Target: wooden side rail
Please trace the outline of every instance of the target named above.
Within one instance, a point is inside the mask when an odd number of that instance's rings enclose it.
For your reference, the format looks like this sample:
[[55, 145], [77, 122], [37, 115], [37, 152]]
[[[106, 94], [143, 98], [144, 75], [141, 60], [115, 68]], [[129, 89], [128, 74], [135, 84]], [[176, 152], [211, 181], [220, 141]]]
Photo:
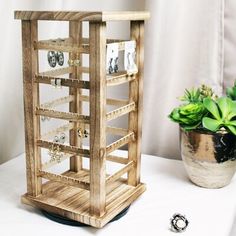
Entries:
[[90, 88], [90, 84], [89, 81], [83, 81], [75, 79], [63, 78], [48, 76], [35, 75], [35, 77], [34, 82], [36, 83], [51, 84], [52, 79], [61, 80], [61, 86], [72, 87], [85, 89], [89, 89]]
[[[73, 73], [73, 67], [63, 67], [65, 68], [60, 68], [56, 69], [43, 72], [41, 72], [37, 75], [41, 76], [52, 77], [61, 76], [67, 74]], [[79, 72], [84, 73], [89, 73], [89, 67], [84, 67], [78, 66], [77, 68]]]
[[41, 170], [38, 171], [38, 176], [39, 176], [46, 179], [53, 181], [59, 182], [63, 184], [68, 185], [75, 187], [81, 188], [87, 190], [91, 189], [90, 188], [90, 184], [83, 181], [81, 181], [77, 179], [62, 175], [55, 174], [51, 173]]
[[122, 71], [124, 72], [113, 73], [115, 74], [109, 75], [108, 74], [107, 78], [106, 82], [107, 86], [114, 86], [118, 85], [132, 81], [136, 79], [136, 73], [129, 74], [128, 75], [126, 71]]
[[[128, 104], [129, 102], [128, 100], [116, 99], [112, 99], [108, 98], [106, 99], [106, 103], [107, 105], [116, 106], [124, 106]], [[89, 96], [85, 95], [81, 95], [80, 98], [80, 100], [85, 102], [89, 102]]]
[[136, 103], [132, 102], [127, 105], [119, 108], [108, 113], [107, 113], [106, 117], [108, 122], [109, 121], [110, 121], [124, 115], [129, 113], [130, 112], [135, 110], [135, 104]]
[[76, 113], [66, 112], [57, 111], [48, 109], [40, 108], [41, 107], [36, 107], [36, 115], [38, 115], [48, 117], [59, 119], [67, 120], [72, 121], [78, 121], [82, 123], [86, 123], [89, 124], [89, 116], [80, 115]]
[[107, 162], [108, 161], [114, 162], [122, 164], [127, 164], [129, 162], [128, 158], [121, 157], [113, 155], [108, 155], [106, 158]]
[[69, 96], [62, 97], [46, 103], [41, 104], [40, 106], [41, 108], [45, 108], [45, 109], [47, 108], [54, 107], [64, 104], [68, 103], [72, 101], [73, 101], [74, 97], [74, 96], [71, 95]]
[[41, 147], [42, 148], [50, 149], [51, 146], [54, 145], [58, 146], [61, 152], [72, 154], [80, 155], [85, 157], [89, 157], [90, 151], [87, 149], [78, 148], [74, 146], [71, 146], [57, 143], [53, 142], [46, 141], [42, 140], [37, 140], [37, 146]]
[[122, 146], [123, 146], [131, 141], [134, 141], [135, 137], [134, 133], [132, 132], [130, 132], [130, 133], [118, 140], [107, 146], [106, 149], [107, 154], [109, 154], [117, 149]]
[[72, 67], [63, 67], [65, 68], [60, 68], [47, 71], [43, 72], [40, 72], [39, 75], [42, 76], [48, 76], [46, 77], [50, 76], [52, 77], [56, 76], [59, 76], [67, 74], [72, 73], [73, 69]]
[[107, 184], [109, 184], [116, 181], [117, 180], [130, 170], [134, 165], [134, 163], [135, 162], [131, 161], [121, 169], [114, 174], [109, 176], [108, 178], [107, 176], [106, 183]]
[[39, 50], [55, 50], [65, 52], [74, 52], [79, 54], [80, 53], [89, 54], [89, 45], [84, 45], [80, 46], [77, 44], [72, 43], [68, 40], [64, 39], [58, 39], [56, 40], [44, 40], [38, 41], [34, 43], [34, 49]]

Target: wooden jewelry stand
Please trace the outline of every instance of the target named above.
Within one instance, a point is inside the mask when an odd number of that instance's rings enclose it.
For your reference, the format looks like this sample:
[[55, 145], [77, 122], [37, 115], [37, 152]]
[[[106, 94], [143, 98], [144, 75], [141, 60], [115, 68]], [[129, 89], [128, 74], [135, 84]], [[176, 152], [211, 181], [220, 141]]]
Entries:
[[[15, 19], [22, 19], [23, 71], [25, 129], [27, 184], [27, 193], [21, 197], [23, 203], [45, 210], [94, 227], [101, 228], [127, 207], [145, 191], [145, 185], [140, 180], [141, 136], [142, 110], [144, 47], [144, 20], [149, 18], [149, 12], [50, 12], [28, 11], [15, 11]], [[130, 21], [131, 40], [136, 41], [136, 64], [139, 72], [130, 74], [125, 71], [106, 75], [106, 46], [111, 43], [119, 43], [119, 50], [124, 50], [125, 41], [106, 39], [106, 21], [119, 21], [125, 20]], [[53, 81], [60, 80], [61, 86], [69, 87], [69, 96], [50, 102], [50, 104], [58, 105], [64, 103], [69, 103], [69, 112], [65, 112], [48, 109], [48, 104], [40, 104], [39, 97], [39, 84], [49, 84]], [[69, 53], [69, 58], [72, 64], [68, 67], [39, 73], [38, 66], [38, 50], [55, 50]], [[69, 21], [69, 38], [61, 40], [38, 40], [38, 20], [59, 21]], [[41, 154], [41, 148], [49, 149], [56, 146], [62, 153], [70, 154], [70, 169], [62, 174], [49, 173], [48, 169], [54, 165], [58, 164], [57, 160], [42, 163]], [[114, 86], [129, 82], [129, 100], [107, 99], [106, 94], [106, 86]], [[45, 135], [40, 135], [40, 116], [58, 119], [67, 120], [68, 124], [51, 131]], [[67, 129], [69, 130], [69, 145], [55, 143], [47, 140], [48, 136]], [[129, 114], [128, 129], [124, 129], [107, 126], [106, 122], [125, 115]], [[82, 147], [83, 138], [78, 137], [77, 132], [80, 127], [89, 129], [90, 142], [88, 150]], [[107, 175], [105, 166], [107, 161], [124, 164], [123, 168], [111, 175]], [[111, 153], [128, 143], [128, 158], [111, 155]], [[106, 133], [124, 136], [109, 145], [106, 144]], [[82, 21], [89, 21], [89, 38], [82, 38]], [[81, 66], [82, 54], [89, 54], [89, 68]], [[83, 102], [89, 102], [89, 116], [82, 115], [82, 109]], [[89, 158], [90, 168], [84, 169], [82, 158]], [[105, 105], [120, 106], [107, 114]], [[89, 81], [82, 81], [82, 73], [89, 73]], [[90, 95], [86, 96], [82, 94], [82, 89], [88, 89]], [[72, 63], [80, 59], [80, 65]], [[64, 78], [64, 74], [68, 74], [69, 78]], [[127, 173], [127, 179], [121, 177]], [[49, 180], [43, 184], [42, 179]]]

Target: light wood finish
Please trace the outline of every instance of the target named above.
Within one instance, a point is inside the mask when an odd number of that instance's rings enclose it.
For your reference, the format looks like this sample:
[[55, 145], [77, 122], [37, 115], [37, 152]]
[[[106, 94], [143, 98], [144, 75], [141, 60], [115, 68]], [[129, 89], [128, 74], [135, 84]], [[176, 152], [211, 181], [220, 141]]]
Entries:
[[109, 75], [107, 76], [107, 80], [106, 82], [107, 86], [115, 86], [120, 85], [124, 83], [130, 82], [136, 79], [136, 78], [135, 74], [131, 73], [132, 74], [127, 74], [127, 72], [117, 72], [119, 73], [115, 73], [111, 75]]
[[129, 130], [135, 132], [136, 142], [130, 142], [128, 146], [128, 151], [129, 161], [134, 161], [135, 165], [129, 173], [128, 176], [128, 184], [135, 186], [140, 183], [140, 176], [141, 154], [141, 147], [142, 125], [143, 99], [142, 100], [143, 93], [143, 75], [144, 53], [144, 21], [131, 21], [131, 39], [136, 41], [136, 64], [138, 67], [138, 71], [137, 80], [130, 82], [129, 93], [129, 100], [136, 103], [136, 110], [132, 111], [129, 115]]
[[41, 104], [40, 107], [43, 108], [49, 108], [54, 107], [68, 103], [72, 101], [73, 101], [74, 97], [74, 96], [71, 95], [69, 96], [62, 97], [46, 103]]
[[[69, 24], [69, 35], [71, 40], [74, 45], [81, 46], [82, 44], [82, 22], [74, 21], [70, 21]], [[69, 111], [73, 113], [76, 113], [80, 115], [82, 114], [82, 102], [80, 101], [80, 97], [82, 93], [81, 89], [70, 87], [69, 90], [69, 95], [73, 95], [74, 99], [70, 102], [69, 107]], [[78, 135], [77, 131], [79, 127], [78, 122], [74, 122], [74, 128], [70, 130], [70, 145], [75, 146], [82, 148], [82, 138], [79, 138]], [[80, 156], [75, 156], [71, 158], [70, 159], [70, 170], [76, 172], [77, 172], [82, 169], [82, 157]], [[81, 72], [78, 71], [77, 66], [73, 66], [73, 72], [69, 74], [70, 78], [74, 78], [80, 81], [82, 80], [82, 76]], [[69, 56], [69, 60], [78, 60], [82, 61], [82, 54], [80, 53], [70, 53]]]
[[109, 184], [112, 182], [116, 181], [117, 180], [130, 170], [133, 166], [134, 164], [132, 160], [131, 162], [130, 162], [127, 164], [121, 169], [114, 174], [109, 176], [106, 180], [106, 183]]
[[[124, 106], [128, 104], [129, 102], [130, 101], [119, 99], [112, 99], [108, 98], [106, 99], [106, 103], [107, 105], [118, 106]], [[89, 96], [83, 95], [80, 97], [81, 101], [85, 102], [89, 102]]]
[[90, 55], [89, 59], [90, 75], [90, 177], [91, 181], [90, 190], [90, 211], [91, 215], [95, 215], [100, 217], [105, 214], [105, 208], [106, 198], [105, 185], [106, 171], [105, 167], [106, 155], [106, 129], [105, 131], [106, 123], [106, 40], [105, 36], [106, 32], [106, 23], [89, 23], [89, 33]]
[[150, 18], [150, 13], [146, 11], [118, 11], [110, 12], [112, 11], [106, 12], [107, 11], [100, 12], [72, 11], [15, 11], [15, 19], [28, 20], [47, 20], [68, 21], [88, 21], [92, 22], [92, 21], [96, 22], [107, 21], [115, 21], [119, 20], [120, 21], [135, 20], [139, 21], [140, 20], [145, 20]]
[[35, 114], [38, 115], [42, 116], [49, 117], [53, 118], [66, 120], [73, 121], [77, 122], [78, 121], [82, 123], [89, 123], [90, 121], [89, 116], [80, 115], [76, 113], [66, 112], [62, 112], [48, 109], [40, 108], [41, 107], [36, 107], [36, 111]]
[[87, 190], [89, 190], [90, 186], [89, 184], [80, 180], [66, 176], [55, 174], [50, 173], [45, 171], [39, 170], [38, 172], [38, 176], [40, 176], [44, 178], [49, 180], [58, 182], [67, 186], [71, 186]]
[[128, 162], [128, 158], [121, 157], [112, 155], [108, 155], [106, 159], [108, 161], [114, 162], [122, 164], [127, 164]]
[[[129, 205], [140, 195], [145, 191], [145, 185], [140, 182], [141, 133], [142, 113], [143, 69], [144, 20], [149, 18], [149, 12], [53, 12], [15, 11], [15, 19], [22, 19], [23, 65], [26, 152], [27, 192], [22, 198], [22, 202], [69, 218], [98, 228], [102, 227]], [[129, 73], [125, 71], [106, 75], [106, 47], [110, 44], [117, 44], [119, 50], [124, 50], [127, 40], [117, 39], [106, 39], [106, 21], [131, 20], [131, 34], [131, 41], [135, 41], [137, 46], [136, 51], [138, 73]], [[62, 39], [37, 40], [37, 20], [48, 20], [69, 21], [69, 37]], [[38, 72], [38, 50], [46, 50], [63, 51], [69, 53], [69, 66], [42, 72]], [[42, 104], [39, 103], [39, 83], [50, 85], [54, 90], [54, 82], [60, 80], [62, 86], [69, 87], [69, 93], [66, 97], [62, 97]], [[61, 174], [50, 173], [49, 169], [58, 164], [57, 160], [51, 160], [41, 163], [41, 148], [52, 150], [55, 146], [63, 155], [59, 161], [70, 160], [70, 170]], [[106, 93], [107, 87], [120, 85], [129, 82], [129, 100], [107, 98]], [[69, 121], [65, 124], [41, 135], [40, 133], [40, 116]], [[127, 129], [107, 126], [108, 121], [121, 117], [129, 113], [129, 123]], [[66, 131], [70, 134], [69, 144], [64, 144], [53, 142], [54, 136]], [[112, 162], [124, 165], [116, 173], [108, 175], [106, 169], [106, 162]], [[82, 144], [83, 139], [78, 136], [78, 129], [89, 132], [89, 148], [84, 148]], [[128, 143], [128, 157], [113, 156], [114, 151]], [[82, 21], [89, 21], [89, 38], [82, 38]], [[122, 136], [110, 145], [106, 145], [106, 134]], [[69, 112], [53, 110], [55, 106], [69, 103]], [[82, 108], [83, 102], [89, 102], [89, 116], [83, 115]], [[90, 167], [88, 171], [82, 167], [82, 158], [89, 158]], [[82, 57], [84, 53], [89, 55], [89, 67], [83, 66]], [[82, 73], [89, 73], [89, 81], [82, 81]], [[89, 96], [82, 94], [82, 89], [89, 89]], [[116, 107], [110, 112], [106, 111], [107, 105]], [[47, 179], [46, 183], [42, 185], [42, 178]], [[127, 172], [128, 178], [121, 178]], [[60, 91], [59, 86], [55, 86], [56, 91]]]
[[107, 154], [109, 154], [114, 151], [120, 147], [121, 147], [130, 142], [130, 141], [134, 141], [135, 140], [135, 136], [133, 132], [130, 132], [130, 133], [118, 140], [107, 146], [106, 149]]
[[78, 88], [89, 89], [90, 87], [90, 82], [88, 81], [80, 81], [76, 79], [70, 79], [57, 77], [47, 76], [35, 75], [35, 77], [34, 82], [37, 83], [50, 84], [51, 86], [51, 80], [54, 79], [59, 79], [61, 80], [61, 84], [62, 86]]
[[63, 42], [56, 40], [58, 41], [47, 40], [43, 40], [34, 43], [34, 48], [38, 50], [44, 50], [51, 51], [55, 50], [65, 52], [71, 52], [88, 54], [89, 52], [89, 46], [87, 45], [81, 45], [74, 43], [68, 43], [65, 41], [61, 41]]
[[37, 172], [40, 167], [41, 158], [41, 154], [39, 149], [35, 144], [35, 140], [39, 139], [40, 133], [40, 121], [38, 116], [34, 116], [35, 107], [39, 105], [39, 86], [33, 83], [33, 78], [34, 74], [38, 72], [38, 58], [37, 51], [34, 51], [33, 47], [33, 43], [38, 37], [38, 28], [37, 21], [22, 21], [22, 36], [23, 58], [23, 77], [24, 99], [24, 106], [25, 140], [26, 163], [27, 183], [27, 190], [28, 194], [35, 197], [41, 194], [41, 190], [42, 180], [37, 176]]
[[121, 107], [106, 114], [106, 117], [107, 121], [110, 121], [126, 114], [135, 110], [135, 103], [133, 102], [129, 103], [128, 105]]
[[73, 70], [73, 68], [71, 67], [67, 67], [63, 68], [60, 68], [56, 69], [43, 72], [39, 73], [39, 76], [51, 77], [55, 77], [71, 73]]
[[55, 145], [59, 147], [61, 152], [65, 152], [66, 153], [80, 155], [85, 157], [89, 157], [90, 153], [91, 152], [87, 149], [77, 148], [79, 147], [74, 146], [61, 144], [53, 142], [46, 141], [42, 140], [38, 140], [36, 143], [38, 147], [49, 149], [53, 146], [51, 145]]
[[[63, 185], [56, 181], [49, 181], [43, 185], [43, 194], [37, 198], [33, 198], [27, 194], [22, 197], [22, 202], [29, 205], [36, 207], [64, 216], [66, 215], [69, 219], [75, 220], [87, 224], [91, 225], [97, 228], [101, 228], [108, 222], [113, 218], [120, 212], [128, 206], [144, 192], [146, 188], [144, 184], [140, 184], [135, 187], [127, 185], [121, 178], [119, 180], [107, 185], [104, 190], [106, 193], [106, 213], [102, 217], [98, 217], [90, 214], [90, 202], [89, 191], [69, 186]], [[67, 176], [74, 179], [80, 180], [84, 182], [89, 183], [89, 172], [82, 170], [77, 173], [73, 172], [67, 172], [62, 175]]]

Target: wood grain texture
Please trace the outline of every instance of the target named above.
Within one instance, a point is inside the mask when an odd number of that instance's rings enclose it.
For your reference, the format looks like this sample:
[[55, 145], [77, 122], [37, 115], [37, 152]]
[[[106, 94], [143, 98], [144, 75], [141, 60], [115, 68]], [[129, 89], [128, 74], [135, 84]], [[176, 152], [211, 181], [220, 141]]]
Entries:
[[36, 107], [36, 111], [35, 114], [41, 116], [49, 117], [53, 118], [66, 120], [78, 122], [78, 121], [82, 123], [89, 123], [90, 121], [89, 116], [80, 115], [76, 113], [66, 112], [57, 111], [49, 109], [42, 108], [38, 107]]
[[28, 20], [48, 20], [69, 21], [90, 21], [95, 22], [108, 21], [135, 20], [139, 21], [140, 20], [145, 20], [150, 18], [150, 13], [146, 11], [115, 11], [111, 12], [111, 11], [96, 12], [76, 11], [44, 11], [15, 11], [15, 19]]
[[90, 67], [90, 180], [91, 178], [90, 187], [90, 213], [99, 217], [105, 214], [105, 206], [106, 200], [105, 183], [106, 171], [105, 167], [106, 155], [106, 36], [105, 38], [106, 30], [106, 23], [89, 23], [90, 51], [89, 63]]
[[127, 74], [127, 72], [121, 72], [123, 71], [116, 73], [112, 74], [114, 75], [109, 75], [107, 76], [107, 80], [106, 82], [107, 86], [115, 86], [120, 85], [124, 83], [130, 82], [136, 79], [136, 78], [135, 74]]
[[140, 176], [141, 154], [141, 147], [142, 125], [143, 99], [143, 82], [144, 48], [144, 21], [131, 21], [131, 40], [136, 40], [136, 64], [138, 68], [137, 80], [130, 82], [129, 91], [129, 98], [130, 102], [135, 102], [136, 106], [136, 110], [129, 113], [129, 130], [135, 132], [136, 142], [130, 142], [128, 146], [128, 151], [129, 161], [134, 161], [134, 167], [129, 171], [128, 178], [128, 184], [135, 186], [140, 183]]
[[[135, 187], [127, 185], [123, 179], [118, 179], [118, 180], [107, 185], [106, 186], [104, 191], [106, 192], [106, 213], [102, 217], [98, 217], [94, 215], [90, 214], [90, 200], [89, 191], [82, 189], [70, 186], [63, 185], [57, 181], [52, 180], [44, 184], [42, 189], [43, 194], [35, 198], [31, 197], [30, 195], [26, 194], [22, 197], [22, 202], [29, 205], [43, 209], [47, 211], [55, 213], [83, 223], [91, 225], [97, 228], [101, 228], [122, 210], [129, 205], [142, 194], [145, 190], [145, 184], [140, 184]], [[84, 182], [89, 184], [89, 171], [82, 170], [77, 173], [69, 171], [62, 174], [62, 176]]]
[[69, 79], [60, 77], [50, 76], [35, 75], [35, 77], [34, 82], [37, 83], [48, 84], [50, 85], [52, 80], [54, 79], [58, 80], [59, 78], [61, 81], [61, 86], [70, 87], [80, 88], [85, 89], [89, 89], [90, 87], [90, 82], [88, 81], [80, 81], [77, 79], [71, 78]]
[[[79, 48], [82, 44], [82, 23], [77, 21], [70, 21], [69, 24], [69, 36], [73, 44], [78, 46]], [[82, 113], [82, 102], [80, 101], [80, 97], [82, 93], [81, 89], [70, 87], [69, 90], [69, 94], [73, 96], [74, 97], [73, 101], [70, 102], [69, 107], [69, 111], [81, 115]], [[82, 148], [82, 138], [79, 138], [78, 135], [77, 131], [79, 127], [78, 122], [74, 122], [74, 128], [70, 130], [70, 135], [69, 133], [70, 139], [70, 145], [75, 146]], [[76, 172], [77, 172], [82, 169], [82, 157], [80, 156], [75, 156], [71, 158], [70, 159], [70, 170]], [[73, 66], [73, 72], [69, 74], [70, 78], [74, 78], [81, 82], [82, 79], [82, 75], [78, 70], [77, 66]], [[69, 59], [71, 60], [75, 60], [79, 59], [81, 63], [82, 58], [82, 54], [78, 53], [70, 53], [69, 55]]]
[[41, 178], [37, 177], [37, 172], [40, 167], [41, 163], [41, 154], [39, 149], [35, 144], [35, 140], [39, 139], [40, 133], [40, 122], [39, 118], [34, 115], [35, 108], [39, 105], [39, 86], [33, 83], [33, 78], [34, 74], [38, 72], [38, 56], [37, 51], [34, 51], [33, 47], [33, 43], [38, 37], [38, 29], [36, 21], [22, 21], [22, 35], [23, 57], [23, 78], [24, 100], [24, 106], [25, 140], [26, 163], [27, 183], [27, 191], [29, 195], [34, 196], [38, 196], [41, 192]]

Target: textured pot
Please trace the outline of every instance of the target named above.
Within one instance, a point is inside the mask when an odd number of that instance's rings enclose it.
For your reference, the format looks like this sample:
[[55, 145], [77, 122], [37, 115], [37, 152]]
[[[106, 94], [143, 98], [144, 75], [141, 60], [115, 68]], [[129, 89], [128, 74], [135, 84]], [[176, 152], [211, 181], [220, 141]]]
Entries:
[[229, 184], [236, 170], [236, 136], [232, 134], [226, 133], [218, 133], [199, 131], [185, 131], [180, 127], [180, 139], [181, 153], [184, 165], [187, 172], [191, 181], [197, 185], [202, 187], [209, 188], [220, 188], [225, 186]]

